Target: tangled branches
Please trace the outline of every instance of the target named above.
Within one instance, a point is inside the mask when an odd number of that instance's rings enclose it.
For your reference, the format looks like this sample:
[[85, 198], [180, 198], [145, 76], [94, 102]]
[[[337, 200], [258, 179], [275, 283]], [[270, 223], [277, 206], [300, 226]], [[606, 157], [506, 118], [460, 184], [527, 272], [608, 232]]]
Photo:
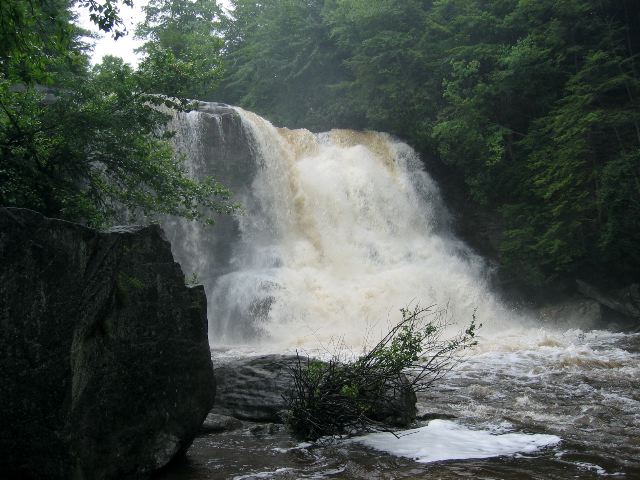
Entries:
[[452, 338], [443, 339], [446, 311], [434, 311], [433, 306], [423, 307], [417, 306], [412, 309], [401, 309], [402, 318], [373, 348], [353, 362], [343, 362], [336, 354], [327, 362], [300, 357], [290, 370], [293, 380], [293, 386], [285, 399], [289, 410], [288, 422], [292, 431], [300, 437], [314, 440], [325, 436], [340, 435], [356, 431], [386, 430], [388, 424], [405, 425], [411, 422], [415, 414], [415, 394], [428, 388], [447, 373], [461, 360], [463, 351], [477, 344], [475, 336], [478, 327], [474, 317], [467, 328]]

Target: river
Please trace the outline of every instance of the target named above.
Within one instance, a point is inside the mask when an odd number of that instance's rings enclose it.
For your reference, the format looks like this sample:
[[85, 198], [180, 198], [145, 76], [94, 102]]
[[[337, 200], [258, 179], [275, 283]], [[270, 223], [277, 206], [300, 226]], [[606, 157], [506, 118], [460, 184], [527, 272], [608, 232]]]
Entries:
[[[341, 441], [331, 445], [305, 445], [290, 437], [284, 429], [269, 433], [269, 427], [248, 423], [240, 430], [197, 437], [186, 458], [158, 478], [169, 480], [243, 479], [271, 478], [282, 479], [315, 478], [360, 479], [427, 478], [458, 479], [553, 479], [614, 477], [624, 479], [640, 479], [640, 395], [637, 387], [640, 376], [640, 336], [597, 331], [585, 332], [574, 330], [555, 332], [533, 329], [480, 339], [478, 347], [459, 367], [419, 398], [419, 425], [437, 424], [435, 435], [417, 439], [422, 443], [402, 453], [419, 455], [419, 449], [445, 451], [452, 459], [472, 441], [477, 450], [497, 448], [489, 435], [478, 437], [473, 433], [490, 433], [498, 442], [505, 433], [556, 435], [561, 441], [531, 452], [498, 455], [483, 459], [448, 460], [425, 463], [372, 448], [360, 443]], [[391, 450], [399, 450], [393, 443], [403, 441], [384, 433], [387, 437], [383, 444]], [[461, 435], [451, 437], [457, 427], [465, 427]], [[499, 447], [510, 447], [508, 438]]]
[[[412, 148], [384, 133], [340, 130], [316, 134], [303, 130], [278, 129], [265, 120], [244, 110], [207, 104], [199, 111], [175, 117], [176, 144], [186, 156], [189, 171], [197, 175], [215, 174], [230, 185], [245, 208], [244, 215], [211, 231], [175, 220], [164, 222], [175, 253], [188, 275], [195, 274], [205, 285], [209, 302], [209, 326], [213, 357], [324, 348], [338, 344], [357, 352], [397, 320], [398, 308], [419, 303], [447, 308], [452, 332], [465, 326], [474, 314], [482, 324], [478, 345], [456, 369], [418, 399], [420, 420], [413, 431], [399, 439], [373, 436], [330, 444], [301, 444], [276, 426], [247, 425], [241, 430], [197, 437], [185, 460], [160, 475], [163, 479], [346, 478], [486, 478], [523, 479], [620, 477], [640, 479], [640, 335], [581, 330], [581, 318], [565, 319], [562, 328], [541, 322], [532, 314], [514, 310], [490, 291], [488, 265], [453, 235], [450, 216], [436, 186]], [[240, 149], [247, 153], [242, 161], [228, 152]]]

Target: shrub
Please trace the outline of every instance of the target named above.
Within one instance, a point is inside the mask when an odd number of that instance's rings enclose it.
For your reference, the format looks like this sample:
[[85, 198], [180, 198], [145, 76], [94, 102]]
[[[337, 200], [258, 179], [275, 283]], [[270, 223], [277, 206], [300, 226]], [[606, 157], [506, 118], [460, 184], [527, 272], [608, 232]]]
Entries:
[[428, 388], [449, 371], [463, 358], [462, 352], [477, 344], [475, 337], [478, 326], [474, 315], [468, 327], [451, 338], [443, 339], [446, 325], [446, 310], [434, 310], [434, 306], [424, 307], [417, 305], [413, 308], [401, 308], [402, 319], [369, 351], [352, 362], [343, 361], [339, 354], [334, 354], [327, 363], [299, 356], [290, 371], [293, 378], [293, 386], [285, 399], [288, 409], [288, 423], [293, 433], [302, 438], [315, 440], [321, 437], [348, 434], [355, 432], [379, 430], [388, 430], [388, 426], [381, 422], [378, 414], [381, 408], [409, 394], [413, 395]]

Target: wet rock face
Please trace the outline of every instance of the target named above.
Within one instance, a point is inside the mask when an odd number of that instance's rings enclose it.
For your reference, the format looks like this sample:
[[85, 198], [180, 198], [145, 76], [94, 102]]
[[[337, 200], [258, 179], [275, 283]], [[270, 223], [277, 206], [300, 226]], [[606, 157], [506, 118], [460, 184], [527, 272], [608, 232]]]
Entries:
[[[230, 106], [216, 103], [200, 102], [197, 110], [186, 113], [176, 113], [169, 125], [169, 130], [176, 132], [173, 141], [176, 152], [184, 157], [185, 166], [190, 176], [201, 180], [207, 177], [214, 178], [230, 190], [234, 201], [246, 207], [252, 196], [252, 183], [259, 166], [259, 155], [238, 113]], [[208, 308], [215, 318], [215, 313], [220, 307], [212, 291], [217, 279], [221, 276], [237, 268], [232, 263], [235, 248], [242, 242], [240, 231], [241, 216], [217, 215], [215, 219], [215, 225], [205, 225], [170, 216], [163, 218], [161, 222], [171, 244], [174, 255], [188, 277], [193, 276], [208, 289]], [[213, 336], [218, 332], [212, 331]]]
[[213, 411], [215, 413], [232, 416], [240, 419], [261, 422], [283, 422], [286, 406], [283, 396], [294, 385], [289, 372], [297, 362], [296, 356], [265, 355], [257, 357], [238, 359], [216, 367], [215, 374], [217, 388], [215, 405]]
[[99, 479], [139, 478], [160, 467], [189, 446], [213, 402], [215, 388], [206, 329], [206, 300], [202, 287], [186, 288], [180, 266], [174, 262], [169, 245], [158, 226], [118, 228], [108, 232], [97, 232], [72, 223], [49, 219], [29, 210], [1, 208], [0, 213], [0, 400], [0, 469], [4, 478]]
[[212, 433], [219, 433], [229, 431], [237, 430], [243, 427], [243, 422], [234, 417], [211, 413], [208, 414], [201, 427], [200, 432], [205, 434]]
[[[251, 184], [257, 169], [257, 153], [252, 148], [253, 143], [249, 138], [240, 118], [233, 108], [223, 104], [200, 102], [197, 111], [176, 114], [168, 128], [176, 133], [173, 140], [176, 151], [184, 157], [185, 165], [190, 175], [201, 180], [207, 177], [215, 178], [232, 192], [234, 201], [246, 206], [246, 200], [250, 195]], [[161, 221], [171, 243], [176, 260], [180, 262], [187, 276], [195, 272], [202, 283], [212, 285], [218, 276], [229, 271], [233, 248], [240, 239], [238, 218], [231, 216], [217, 216], [215, 226], [198, 224], [176, 217], [167, 217]]]
[[[265, 355], [256, 357], [238, 359], [219, 366], [215, 370], [217, 390], [213, 413], [232, 416], [244, 420], [263, 422], [282, 422], [286, 416], [286, 405], [284, 397], [293, 386], [293, 379], [291, 372], [298, 363], [297, 356]], [[391, 400], [380, 403], [373, 414], [373, 419], [397, 426], [408, 426], [416, 417], [416, 397], [413, 392], [404, 390], [390, 393]]]
[[596, 287], [578, 279], [577, 283], [578, 291], [584, 296], [595, 301], [614, 312], [615, 312], [632, 322], [638, 327], [640, 327], [640, 284], [637, 283], [628, 285], [623, 288], [604, 292]]
[[567, 299], [567, 300], [543, 307], [539, 309], [539, 317], [546, 325], [564, 328], [579, 328], [586, 331], [597, 328], [603, 324], [601, 304], [592, 300], [578, 297]]

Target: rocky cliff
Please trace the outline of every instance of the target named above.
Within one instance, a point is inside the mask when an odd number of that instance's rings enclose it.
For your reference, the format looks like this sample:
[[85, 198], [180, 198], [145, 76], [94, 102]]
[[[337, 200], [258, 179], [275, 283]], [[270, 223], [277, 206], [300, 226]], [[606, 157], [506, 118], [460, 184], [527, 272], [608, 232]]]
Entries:
[[4, 478], [101, 479], [139, 478], [164, 465], [189, 446], [211, 406], [215, 388], [206, 329], [206, 300], [202, 287], [186, 288], [180, 266], [173, 259], [169, 245], [158, 226], [117, 228], [107, 232], [97, 232], [72, 223], [49, 219], [29, 210], [1, 208], [0, 213], [0, 400], [0, 469]]
[[[201, 102], [198, 109], [187, 113], [176, 111], [168, 129], [176, 133], [173, 139], [174, 147], [179, 154], [184, 156], [186, 168], [190, 175], [199, 179], [213, 177], [231, 190], [234, 199], [245, 206], [251, 194], [252, 182], [257, 168], [258, 156], [237, 112], [232, 107], [222, 104]], [[233, 256], [233, 248], [240, 241], [239, 220], [237, 216], [216, 216], [215, 225], [207, 225], [176, 217], [166, 217], [162, 219], [162, 225], [172, 245], [174, 255], [188, 275], [196, 273], [199, 281], [206, 285], [214, 283], [217, 277], [232, 269], [229, 263]]]

